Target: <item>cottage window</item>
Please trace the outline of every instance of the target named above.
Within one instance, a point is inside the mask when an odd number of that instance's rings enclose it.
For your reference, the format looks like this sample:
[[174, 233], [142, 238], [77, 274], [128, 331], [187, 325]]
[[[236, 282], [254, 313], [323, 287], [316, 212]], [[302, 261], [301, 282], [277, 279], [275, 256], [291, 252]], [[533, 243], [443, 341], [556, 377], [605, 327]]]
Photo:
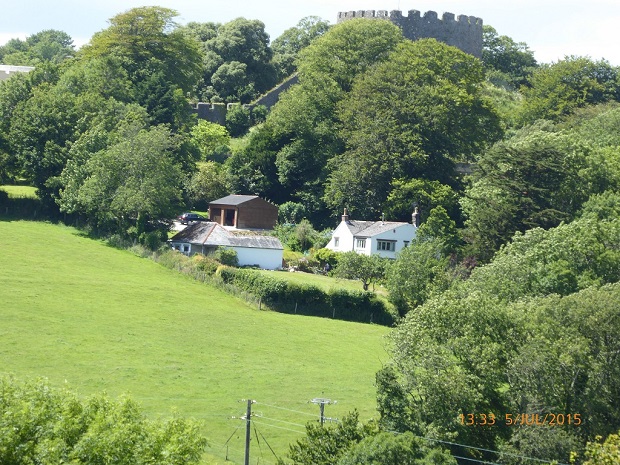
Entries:
[[366, 248], [366, 239], [357, 239], [357, 248], [364, 249]]
[[378, 240], [377, 243], [377, 250], [382, 251], [389, 251], [393, 252], [395, 249], [395, 242], [391, 241], [386, 241]]
[[404, 241], [404, 246], [405, 248], [409, 246], [410, 241]]
[[183, 244], [183, 252], [186, 253], [190, 251], [190, 246], [187, 244]]
[[339, 237], [334, 237], [334, 247], [339, 247]]

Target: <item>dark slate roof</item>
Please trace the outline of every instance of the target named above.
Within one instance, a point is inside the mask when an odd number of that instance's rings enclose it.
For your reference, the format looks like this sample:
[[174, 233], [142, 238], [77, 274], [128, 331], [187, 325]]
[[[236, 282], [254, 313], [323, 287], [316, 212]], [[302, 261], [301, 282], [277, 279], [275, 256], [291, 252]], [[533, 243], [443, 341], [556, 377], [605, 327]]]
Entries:
[[183, 230], [173, 236], [169, 242], [182, 242], [203, 245], [212, 247], [221, 246], [273, 249], [284, 249], [281, 243], [276, 237], [255, 235], [249, 236], [241, 236], [233, 234], [219, 224], [212, 222], [197, 222], [188, 226]]
[[195, 222], [189, 225], [184, 229], [173, 236], [170, 240], [176, 242], [203, 243], [203, 241], [207, 239], [213, 230], [218, 224], [214, 222], [200, 221], [202, 222]]
[[210, 205], [238, 205], [254, 199], [259, 198], [258, 196], [254, 195], [229, 195], [222, 198], [210, 202]]
[[346, 224], [353, 235], [357, 237], [371, 237], [399, 227], [408, 223], [401, 222], [363, 221], [350, 220], [346, 222]]
[[232, 246], [244, 247], [251, 248], [278, 249], [283, 249], [282, 245], [278, 238], [271, 236], [252, 236], [244, 237], [238, 236], [234, 236], [229, 239], [231, 247]]

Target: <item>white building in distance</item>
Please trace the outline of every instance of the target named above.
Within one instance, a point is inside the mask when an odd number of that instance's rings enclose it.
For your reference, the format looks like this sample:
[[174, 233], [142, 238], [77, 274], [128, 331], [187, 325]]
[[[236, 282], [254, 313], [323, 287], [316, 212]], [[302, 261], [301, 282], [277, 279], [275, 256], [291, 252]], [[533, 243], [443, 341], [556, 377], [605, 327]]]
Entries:
[[[415, 224], [403, 222], [379, 221], [365, 221], [351, 220], [348, 215], [347, 209], [345, 209], [340, 223], [334, 231], [326, 248], [338, 252], [354, 251], [360, 254], [369, 255], [377, 255], [388, 258], [395, 258], [397, 253], [408, 245], [416, 236], [417, 228]], [[413, 217], [414, 223], [418, 224], [419, 215], [416, 208]]]

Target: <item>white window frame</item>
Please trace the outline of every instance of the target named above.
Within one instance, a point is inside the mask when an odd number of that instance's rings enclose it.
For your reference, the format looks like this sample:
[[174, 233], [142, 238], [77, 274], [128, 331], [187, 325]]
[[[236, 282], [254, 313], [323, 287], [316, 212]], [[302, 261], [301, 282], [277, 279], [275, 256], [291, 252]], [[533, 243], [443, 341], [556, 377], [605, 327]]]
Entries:
[[334, 247], [339, 247], [339, 237], [334, 237]]
[[356, 240], [356, 248], [359, 249], [365, 249], [366, 247], [366, 238], [359, 238], [357, 239]]

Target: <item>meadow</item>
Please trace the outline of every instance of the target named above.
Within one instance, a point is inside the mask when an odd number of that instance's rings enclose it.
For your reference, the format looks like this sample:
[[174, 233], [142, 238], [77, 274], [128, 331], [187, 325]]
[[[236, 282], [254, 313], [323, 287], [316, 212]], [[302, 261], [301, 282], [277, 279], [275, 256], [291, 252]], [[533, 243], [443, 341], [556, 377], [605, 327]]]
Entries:
[[374, 374], [388, 358], [385, 350], [387, 327], [255, 310], [235, 297], [167, 269], [155, 263], [86, 237], [73, 228], [41, 222], [0, 221], [0, 375], [12, 374], [19, 378], [47, 377], [53, 385], [65, 385], [85, 396], [102, 390], [113, 396], [126, 394], [141, 403], [149, 417], [170, 416], [173, 412], [204, 421], [204, 432], [210, 443], [204, 463], [243, 462], [244, 422], [238, 419], [245, 411], [245, 399], [256, 399], [251, 460], [268, 464], [277, 461], [267, 444], [280, 456], [286, 455], [288, 444], [303, 435], [305, 422], [318, 419], [318, 406], [308, 402], [315, 397], [326, 397], [339, 402], [326, 408], [326, 416], [339, 417], [356, 408], [364, 420], [375, 416]]
[[37, 198], [36, 192], [36, 188], [31, 186], [19, 185], [0, 185], [0, 190], [3, 190], [7, 192], [10, 198], [29, 198], [33, 199]]

